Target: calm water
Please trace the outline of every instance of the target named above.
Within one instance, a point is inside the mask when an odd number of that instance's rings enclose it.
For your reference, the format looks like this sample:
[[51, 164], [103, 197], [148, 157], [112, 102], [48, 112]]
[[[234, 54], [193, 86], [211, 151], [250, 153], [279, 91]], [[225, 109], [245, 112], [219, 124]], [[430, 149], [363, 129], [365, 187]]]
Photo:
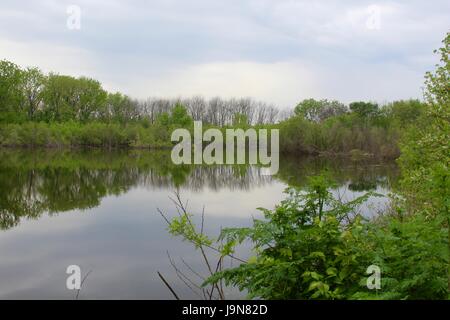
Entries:
[[[66, 289], [66, 267], [75, 264], [80, 266], [84, 274], [91, 271], [80, 294], [80, 299], [172, 299], [171, 295], [157, 276], [157, 271], [162, 272], [182, 298], [197, 298], [178, 278], [170, 263], [166, 252], [183, 268], [182, 258], [199, 272], [205, 272], [199, 256], [190, 245], [168, 235], [164, 221], [157, 211], [157, 207], [172, 217], [176, 212], [170, 197], [178, 189], [183, 199], [188, 200], [190, 211], [200, 214], [205, 206], [205, 228], [210, 235], [217, 235], [221, 227], [250, 225], [252, 217], [258, 216], [257, 207], [271, 208], [283, 198], [283, 191], [288, 185], [301, 187], [309, 176], [326, 169], [340, 186], [333, 191], [348, 201], [370, 189], [386, 194], [399, 175], [394, 163], [357, 163], [345, 161], [307, 158], [281, 158], [279, 175], [273, 177], [263, 176], [258, 167], [244, 166], [192, 166], [176, 167], [170, 162], [170, 153], [144, 151], [114, 152], [90, 151], [64, 152], [60, 151], [0, 150], [0, 298], [43, 299], [74, 299], [75, 292]], [[368, 205], [361, 207], [361, 212], [367, 216], [373, 215], [387, 204], [386, 198], [371, 198]], [[237, 253], [243, 257], [249, 255], [245, 246]], [[229, 297], [241, 297], [240, 293], [230, 290]]]

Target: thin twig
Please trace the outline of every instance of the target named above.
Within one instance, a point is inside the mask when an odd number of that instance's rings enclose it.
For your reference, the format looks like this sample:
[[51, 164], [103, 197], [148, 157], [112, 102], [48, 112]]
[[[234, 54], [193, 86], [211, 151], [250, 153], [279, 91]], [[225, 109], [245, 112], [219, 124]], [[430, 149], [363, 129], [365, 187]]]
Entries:
[[197, 272], [182, 258], [181, 259], [182, 261], [185, 266], [194, 274], [202, 280], [205, 281], [206, 279], [206, 278], [202, 276]]
[[191, 285], [195, 287], [200, 290], [202, 289], [201, 287], [196, 284], [180, 270], [178, 268], [173, 260], [170, 255], [168, 251], [167, 250], [167, 255], [171, 264], [175, 271], [179, 279], [195, 294], [199, 297], [201, 298], [201, 295], [191, 287]]
[[160, 272], [158, 271], [157, 270], [158, 275], [163, 282], [168, 288], [174, 296], [177, 299], [175, 300], [180, 300], [180, 298], [178, 296], [168, 283], [164, 278]]
[[202, 209], [201, 222], [201, 235], [203, 235], [204, 229], [204, 217], [205, 211], [205, 207], [204, 205]]
[[78, 300], [79, 295], [83, 285], [85, 281], [89, 275], [92, 271], [92, 269], [88, 271], [82, 280], [80, 284], [80, 289], [77, 290], [77, 293], [75, 299]]

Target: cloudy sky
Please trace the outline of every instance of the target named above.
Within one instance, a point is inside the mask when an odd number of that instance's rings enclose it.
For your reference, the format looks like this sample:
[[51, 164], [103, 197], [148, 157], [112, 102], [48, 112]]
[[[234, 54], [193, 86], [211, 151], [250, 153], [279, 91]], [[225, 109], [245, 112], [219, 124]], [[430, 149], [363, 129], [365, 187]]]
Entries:
[[[448, 0], [360, 1], [242, 0], [154, 0], [146, 1], [90, 0], [76, 1], [45, 0], [35, 1], [0, 0], [0, 59], [8, 59], [22, 66], [39, 66], [42, 70], [78, 76], [82, 75], [99, 79], [109, 91], [120, 91], [134, 97], [163, 96], [168, 97], [200, 95], [211, 97], [249, 96], [285, 107], [293, 106], [299, 100], [310, 97], [336, 99], [346, 102], [363, 99], [383, 102], [396, 99], [422, 96], [421, 90], [424, 72], [432, 69], [438, 58], [431, 52], [438, 47], [446, 32], [450, 30], [450, 4]], [[81, 11], [78, 21], [77, 8]]]

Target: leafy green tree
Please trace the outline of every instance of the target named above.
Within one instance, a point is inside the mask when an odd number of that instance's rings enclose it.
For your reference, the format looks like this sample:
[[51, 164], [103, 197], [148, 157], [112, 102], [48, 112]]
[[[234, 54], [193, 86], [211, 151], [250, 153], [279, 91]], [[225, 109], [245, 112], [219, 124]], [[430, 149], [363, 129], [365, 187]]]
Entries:
[[103, 117], [104, 118], [108, 120], [113, 120], [120, 121], [122, 117], [121, 110], [124, 103], [125, 97], [125, 96], [118, 92], [114, 93], [109, 93], [107, 96], [107, 106], [104, 114]]
[[395, 101], [389, 104], [384, 108], [388, 118], [392, 118], [393, 121], [398, 121], [401, 127], [405, 127], [412, 124], [420, 118], [424, 113], [425, 108], [426, 104], [416, 99], [411, 99], [409, 100], [403, 100]]
[[305, 99], [298, 104], [295, 108], [294, 111], [296, 115], [302, 115], [306, 119], [316, 122], [321, 122], [328, 118], [336, 116], [343, 114], [347, 112], [347, 107], [343, 104], [336, 100], [330, 100], [324, 99], [320, 100], [310, 99]]
[[77, 89], [77, 79], [73, 77], [50, 73], [47, 80], [43, 93], [43, 99], [46, 106], [44, 112], [44, 119], [50, 122], [54, 121], [58, 122], [70, 120], [75, 118], [76, 110], [76, 105], [78, 102], [79, 97], [76, 93]]
[[62, 75], [50, 74], [46, 82], [42, 94], [45, 105], [44, 113], [46, 121], [62, 121], [75, 120], [85, 123], [89, 121], [101, 118], [106, 112], [107, 95], [106, 91], [102, 89], [101, 85], [98, 81], [84, 77], [76, 78]]
[[106, 113], [107, 117], [112, 119], [114, 121], [119, 123], [124, 124], [133, 120], [137, 119], [139, 113], [136, 105], [131, 98], [118, 92], [113, 94], [108, 94], [107, 99]]
[[449, 91], [450, 65], [448, 56], [450, 51], [450, 32], [444, 40], [444, 47], [439, 50], [442, 64], [438, 65], [435, 73], [426, 73], [426, 87], [425, 96], [427, 104], [425, 110], [425, 117], [423, 125], [411, 129], [405, 137], [402, 144], [402, 154], [400, 158], [404, 178], [403, 183], [403, 190], [408, 198], [409, 209], [414, 211], [419, 210], [424, 210], [431, 216], [435, 216], [441, 213], [448, 215], [449, 205], [449, 190], [450, 138], [450, 95]]
[[358, 101], [360, 102], [351, 102], [349, 106], [350, 110], [362, 118], [369, 118], [377, 116], [379, 113], [379, 109], [378, 104], [370, 102]]
[[[450, 33], [447, 34], [443, 42], [443, 47], [436, 52], [440, 54], [440, 63], [434, 72], [427, 72], [425, 78], [425, 95], [426, 103], [424, 125], [411, 129], [404, 139], [402, 145], [402, 153], [400, 160], [403, 178], [401, 191], [406, 199], [405, 205], [409, 214], [424, 214], [430, 219], [440, 219], [448, 231], [448, 250], [450, 251], [450, 178], [449, 170], [450, 160], [450, 64], [449, 56], [450, 52]], [[450, 297], [450, 261], [448, 271], [448, 293]]]
[[107, 92], [102, 88], [100, 83], [96, 80], [83, 77], [78, 79], [79, 85], [79, 101], [77, 105], [77, 116], [78, 120], [82, 122], [86, 122], [90, 120], [97, 119], [103, 114], [106, 107], [107, 97]]
[[177, 103], [172, 109], [170, 114], [169, 123], [174, 126], [181, 127], [186, 127], [190, 126], [193, 122], [192, 117], [190, 116], [186, 107], [179, 103]]
[[169, 113], [166, 112], [160, 113], [156, 119], [156, 124], [167, 127], [170, 123], [170, 117]]
[[16, 64], [2, 59], [0, 62], [0, 120], [9, 120], [9, 121], [17, 119], [23, 111], [22, 109], [23, 103], [23, 97], [21, 89], [23, 80], [23, 72]]
[[295, 107], [294, 112], [297, 115], [301, 115], [305, 118], [309, 120], [318, 120], [318, 113], [322, 106], [322, 105], [321, 101], [316, 100], [311, 98], [312, 99], [306, 99], [302, 101]]
[[41, 71], [37, 68], [27, 68], [23, 73], [23, 93], [25, 97], [25, 108], [27, 111], [28, 119], [33, 120], [38, 109], [43, 99], [43, 92], [45, 84], [45, 77]]

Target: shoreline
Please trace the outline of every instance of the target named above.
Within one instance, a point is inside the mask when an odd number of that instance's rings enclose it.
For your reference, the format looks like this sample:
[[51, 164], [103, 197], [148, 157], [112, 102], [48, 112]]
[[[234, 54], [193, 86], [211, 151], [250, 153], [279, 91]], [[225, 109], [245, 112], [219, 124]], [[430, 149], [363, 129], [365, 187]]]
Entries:
[[[114, 146], [82, 145], [23, 145], [0, 145], [0, 150], [31, 150], [29, 151], [40, 150], [73, 151], [95, 150], [106, 151], [130, 151], [134, 150], [149, 151], [169, 151], [174, 147], [170, 146], [132, 146], [124, 145]], [[347, 159], [353, 161], [376, 160], [395, 161], [399, 158], [400, 154], [393, 157], [380, 156], [373, 153], [369, 153], [358, 149], [355, 149], [349, 152], [316, 151], [310, 152], [292, 152], [280, 151], [278, 154], [289, 157], [313, 157], [329, 159]]]

